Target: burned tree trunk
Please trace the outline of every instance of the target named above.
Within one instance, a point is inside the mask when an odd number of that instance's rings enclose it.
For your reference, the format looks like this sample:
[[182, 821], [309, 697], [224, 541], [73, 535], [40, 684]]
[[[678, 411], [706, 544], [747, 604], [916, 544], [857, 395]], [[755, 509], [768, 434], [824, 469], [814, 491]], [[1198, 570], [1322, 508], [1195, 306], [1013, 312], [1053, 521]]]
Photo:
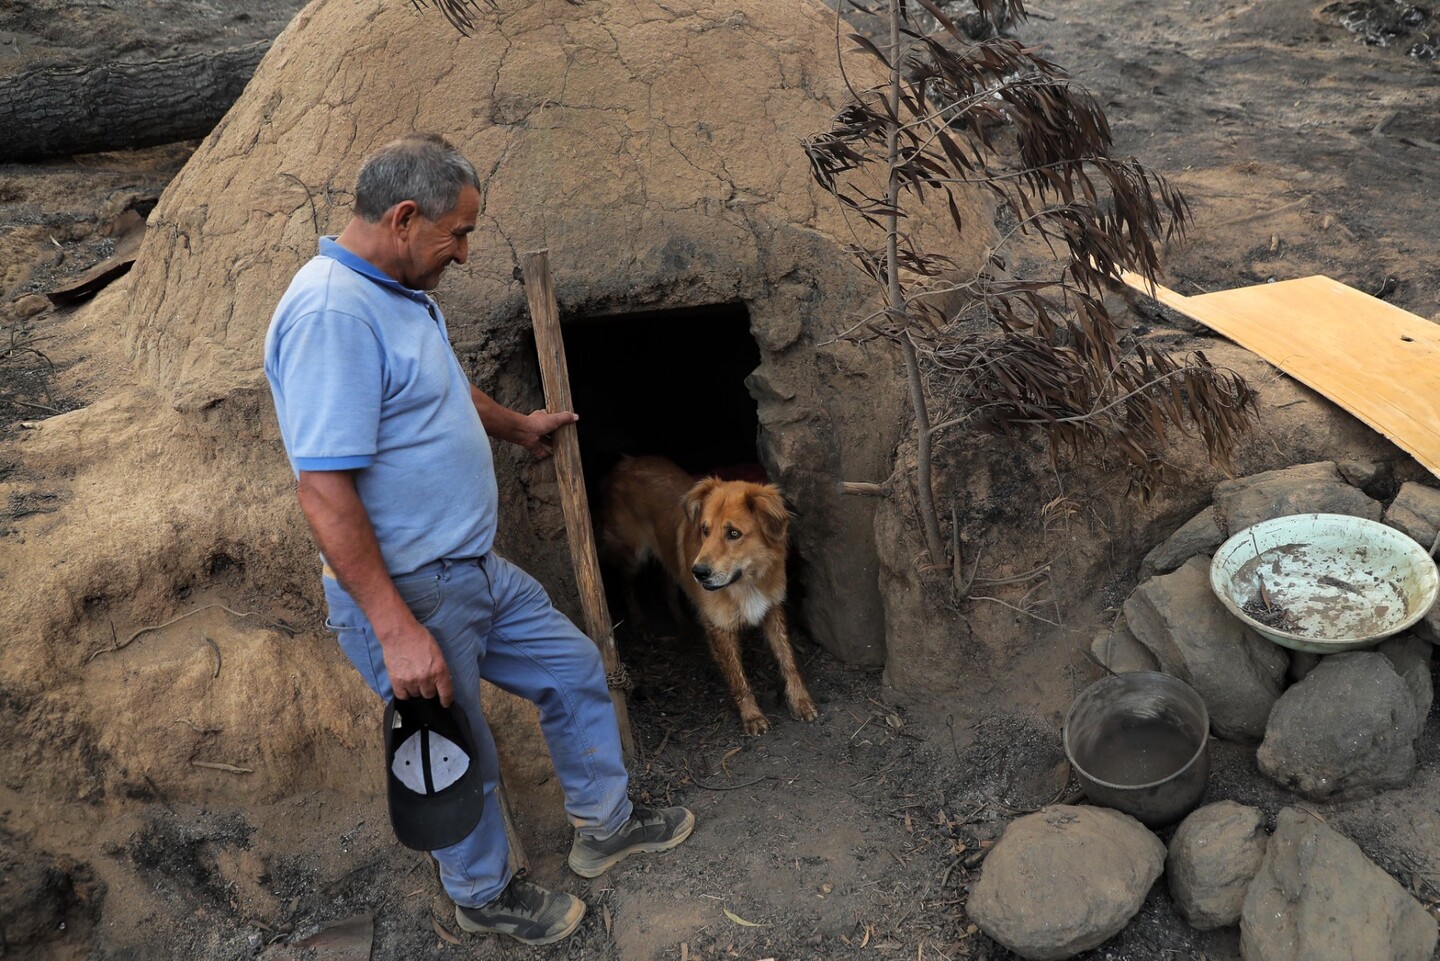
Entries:
[[42, 67], [0, 79], [0, 162], [33, 160], [48, 156], [147, 146], [201, 137], [209, 132], [238, 97], [271, 44], [267, 40], [233, 48], [157, 60], [64, 67]]

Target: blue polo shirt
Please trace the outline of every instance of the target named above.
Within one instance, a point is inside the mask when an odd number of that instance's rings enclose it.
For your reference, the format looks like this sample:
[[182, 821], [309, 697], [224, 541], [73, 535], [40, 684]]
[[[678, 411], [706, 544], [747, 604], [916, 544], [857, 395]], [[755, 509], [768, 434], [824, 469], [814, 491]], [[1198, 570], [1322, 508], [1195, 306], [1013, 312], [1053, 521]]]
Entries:
[[265, 366], [286, 451], [295, 472], [354, 470], [357, 491], [373, 525], [389, 573], [399, 576], [440, 558], [483, 556], [493, 545], [497, 511], [497, 491], [490, 444], [470, 395], [470, 384], [454, 354], [442, 314], [426, 293], [408, 288], [327, 237], [320, 240], [319, 254], [300, 269], [276, 308], [265, 341]]

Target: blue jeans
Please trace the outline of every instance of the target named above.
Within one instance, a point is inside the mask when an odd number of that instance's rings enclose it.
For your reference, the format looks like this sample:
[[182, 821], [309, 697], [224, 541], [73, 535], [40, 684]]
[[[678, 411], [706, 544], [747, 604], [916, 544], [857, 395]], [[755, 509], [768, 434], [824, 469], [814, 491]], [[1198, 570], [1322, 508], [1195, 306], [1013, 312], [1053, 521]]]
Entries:
[[[451, 673], [455, 698], [470, 720], [484, 775], [485, 807], [476, 830], [458, 844], [434, 852], [446, 892], [460, 906], [477, 907], [499, 895], [510, 879], [507, 843], [497, 796], [499, 765], [494, 742], [481, 709], [480, 678], [537, 704], [540, 724], [565, 797], [566, 812], [580, 834], [603, 839], [618, 830], [632, 814], [617, 724], [598, 648], [552, 605], [536, 579], [492, 552], [481, 559], [440, 560], [394, 580], [396, 587], [421, 624], [436, 638]], [[393, 693], [379, 642], [357, 604], [333, 578], [326, 576], [323, 584], [329, 608], [328, 627], [336, 632], [345, 653], [375, 693], [388, 702]]]

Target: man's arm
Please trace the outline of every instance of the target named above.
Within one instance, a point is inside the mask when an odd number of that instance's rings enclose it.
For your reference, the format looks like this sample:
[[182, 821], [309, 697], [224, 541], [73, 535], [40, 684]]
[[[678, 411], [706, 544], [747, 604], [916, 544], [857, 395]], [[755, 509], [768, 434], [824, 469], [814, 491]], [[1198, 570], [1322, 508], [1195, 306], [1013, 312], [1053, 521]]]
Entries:
[[549, 456], [550, 450], [547, 438], [555, 430], [562, 426], [576, 422], [579, 416], [571, 412], [552, 413], [541, 410], [525, 415], [503, 406], [472, 385], [471, 396], [487, 435], [522, 446], [537, 457]]
[[356, 492], [353, 471], [300, 471], [298, 498], [318, 545], [337, 579], [364, 612], [381, 646], [395, 698], [438, 697], [448, 707], [453, 697], [452, 682], [443, 655], [429, 631], [419, 624], [399, 594], [386, 570], [372, 524]]

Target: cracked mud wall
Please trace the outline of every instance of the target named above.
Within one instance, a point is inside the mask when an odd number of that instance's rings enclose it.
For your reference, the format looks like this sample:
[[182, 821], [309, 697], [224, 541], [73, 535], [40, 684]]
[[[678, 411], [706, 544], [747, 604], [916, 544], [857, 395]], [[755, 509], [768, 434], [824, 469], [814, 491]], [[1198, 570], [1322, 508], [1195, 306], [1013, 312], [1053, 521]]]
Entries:
[[[446, 132], [476, 163], [485, 181], [482, 215], [467, 267], [452, 268], [439, 292], [460, 358], [476, 382], [515, 408], [541, 405], [516, 261], [525, 251], [547, 247], [563, 315], [744, 303], [762, 359], [746, 384], [758, 407], [761, 457], [791, 498], [805, 590], [804, 616], [813, 637], [851, 663], [881, 663], [885, 630], [871, 502], [838, 496], [837, 480], [884, 481], [890, 472], [904, 409], [892, 354], [833, 341], [873, 304], [873, 293], [841, 248], [854, 239], [831, 198], [814, 188], [798, 141], [825, 128], [841, 96], [831, 14], [811, 3], [517, 3], [482, 19], [473, 38], [458, 37], [439, 16], [386, 0], [317, 0], [280, 36], [244, 95], [162, 196], [135, 269], [73, 318], [80, 376], [107, 385], [88, 408], [42, 421], [18, 446], [23, 475], [57, 494], [59, 509], [0, 542], [0, 567], [15, 590], [0, 593], [0, 618], [19, 627], [0, 666], [0, 715], [24, 726], [45, 764], [13, 754], [0, 763], [4, 787], [42, 797], [269, 800], [314, 787], [374, 791], [378, 709], [325, 632], [313, 544], [297, 507], [261, 371], [261, 341], [275, 302], [320, 235], [337, 231], [349, 215], [349, 186], [366, 151], [415, 128]], [[577, 606], [551, 465], [501, 449], [502, 549], [543, 578], [563, 608]], [[545, 760], [529, 708], [495, 697], [493, 718], [511, 764], [535, 767], [515, 780], [538, 785]], [[265, 616], [237, 616], [215, 608], [153, 632], [203, 601]], [[247, 767], [244, 777], [195, 762]], [[619, 376], [643, 376], [648, 357]]]
[[[888, 354], [828, 342], [867, 308], [873, 294], [840, 248], [853, 240], [832, 199], [813, 187], [799, 140], [825, 128], [840, 99], [832, 15], [818, 4], [696, 2], [680, 5], [542, 2], [500, 10], [463, 39], [432, 15], [377, 0], [355, 4], [322, 0], [309, 6], [279, 39], [244, 96], [177, 178], [150, 219], [151, 232], [129, 286], [128, 303], [113, 310], [132, 354], [181, 412], [260, 389], [260, 343], [272, 305], [295, 268], [313, 253], [316, 234], [336, 231], [348, 215], [348, 188], [366, 151], [411, 129], [443, 130], [474, 160], [486, 185], [469, 265], [453, 270], [439, 292], [459, 354], [476, 381], [516, 407], [541, 403], [520, 348], [529, 322], [515, 268], [524, 251], [547, 247], [562, 314], [744, 302], [763, 359], [749, 386], [760, 410], [762, 455], [796, 508], [811, 632], [847, 661], [880, 663], [883, 631], [868, 506], [842, 503], [832, 492], [837, 479], [882, 480], [888, 473], [903, 401]], [[554, 520], [518, 524], [512, 502], [504, 548], [541, 569], [560, 595], [569, 593], [569, 563], [530, 528], [554, 529]], [[529, 506], [546, 501], [546, 474], [511, 457], [503, 464], [530, 482]]]

